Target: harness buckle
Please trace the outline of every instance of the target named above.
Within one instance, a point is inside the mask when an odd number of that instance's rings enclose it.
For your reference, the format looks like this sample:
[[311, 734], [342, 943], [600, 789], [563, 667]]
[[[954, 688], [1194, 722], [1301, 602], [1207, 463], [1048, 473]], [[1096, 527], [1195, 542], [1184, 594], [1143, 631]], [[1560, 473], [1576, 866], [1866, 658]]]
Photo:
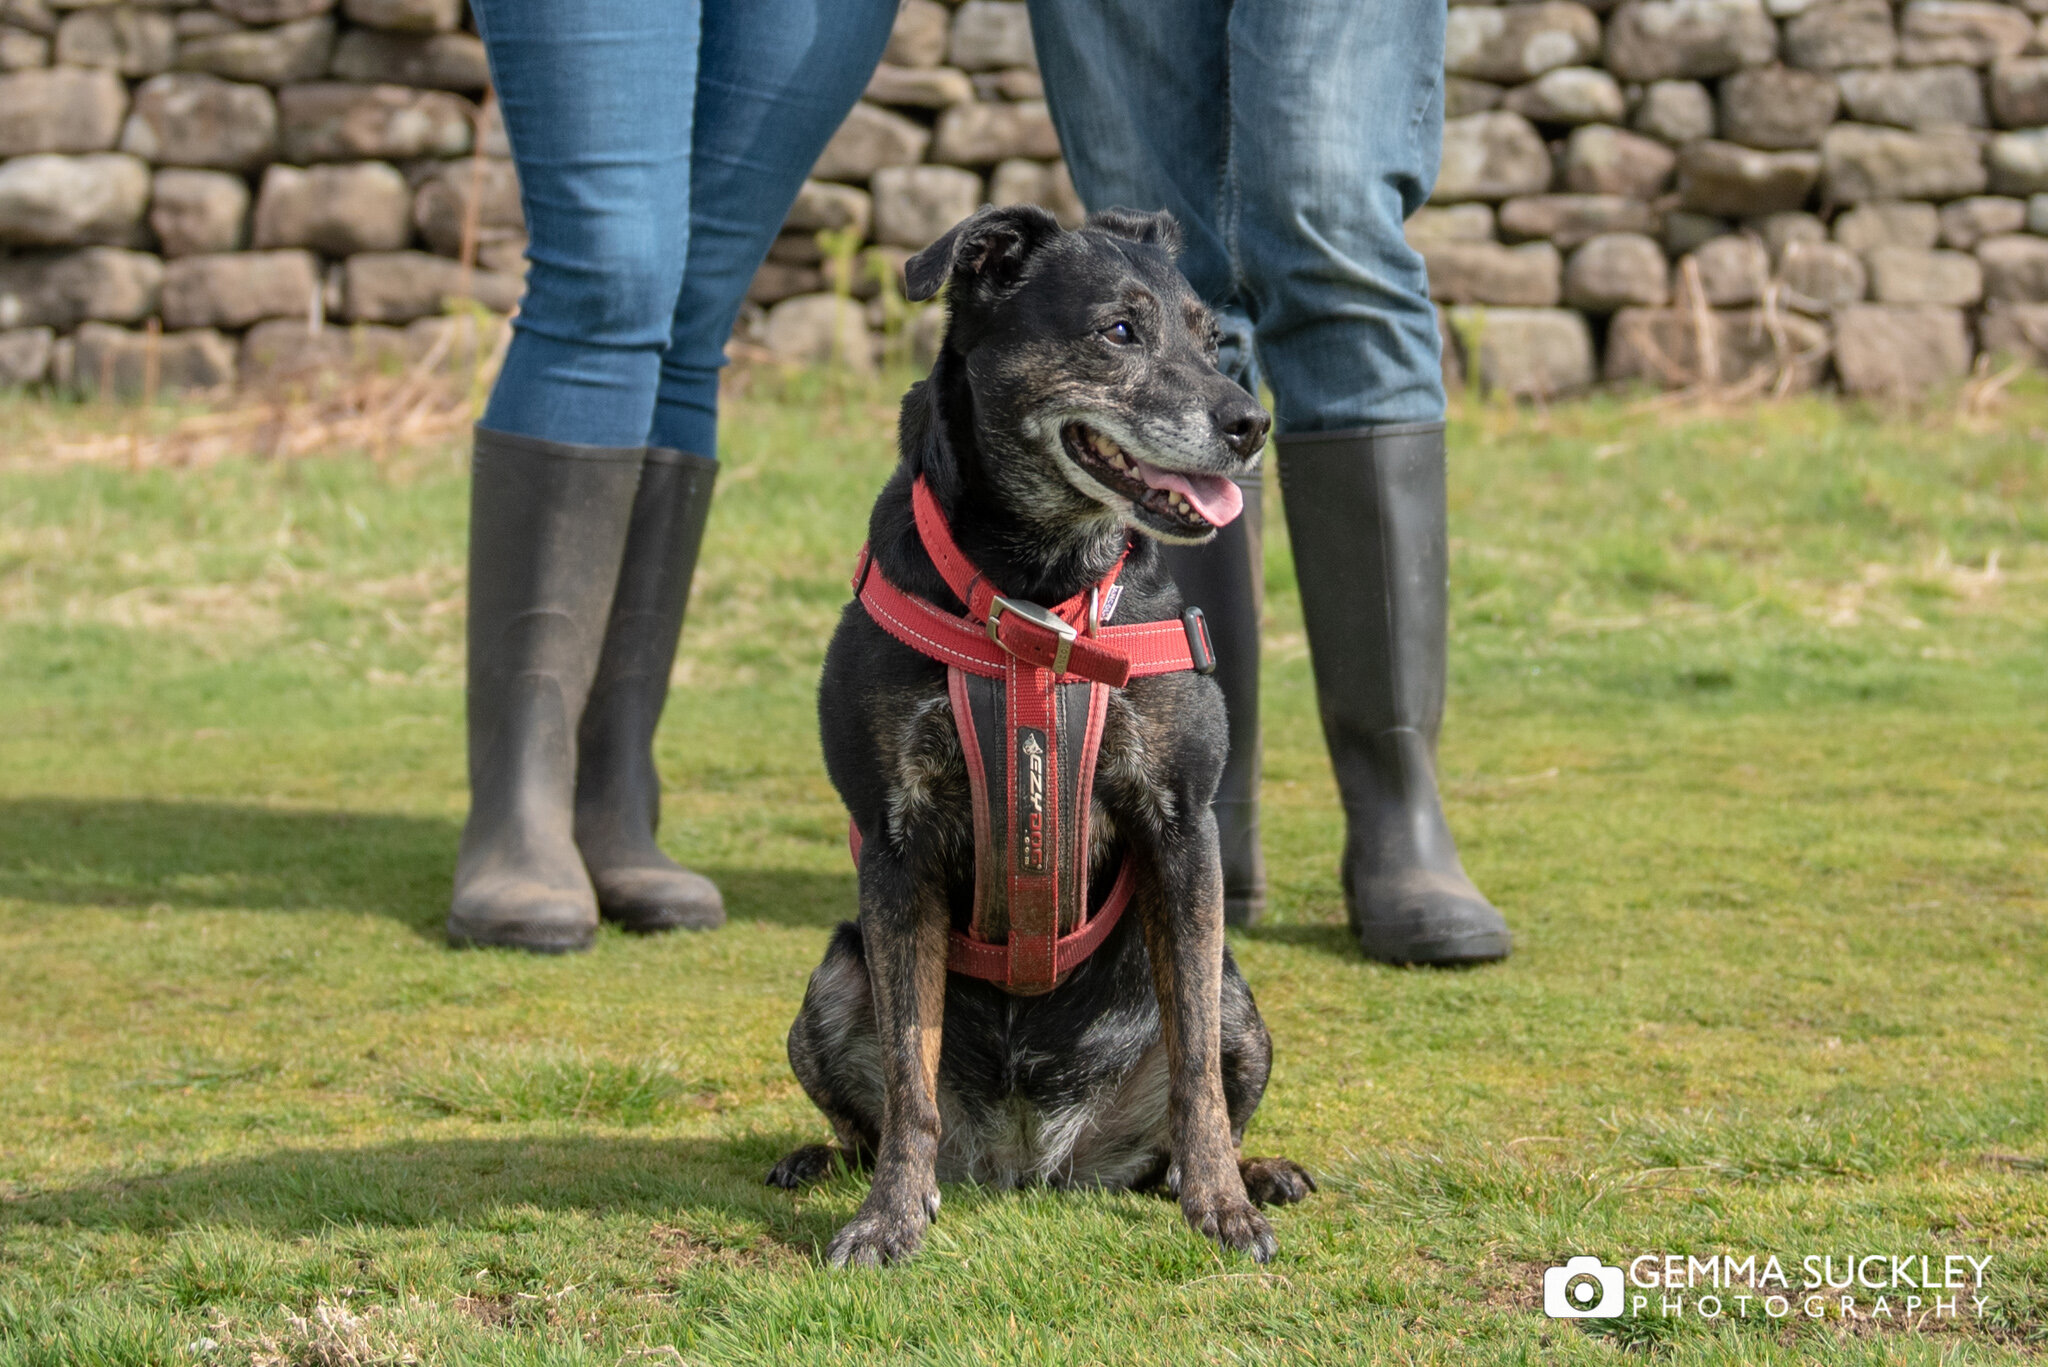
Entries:
[[1079, 634], [1076, 627], [1041, 606], [996, 595], [991, 601], [987, 614], [987, 633], [990, 640], [1012, 655], [1017, 655], [999, 636], [999, 620], [1007, 612], [1031, 625], [1053, 633], [1058, 640], [1051, 668], [1056, 675], [1066, 673], [1073, 645]]

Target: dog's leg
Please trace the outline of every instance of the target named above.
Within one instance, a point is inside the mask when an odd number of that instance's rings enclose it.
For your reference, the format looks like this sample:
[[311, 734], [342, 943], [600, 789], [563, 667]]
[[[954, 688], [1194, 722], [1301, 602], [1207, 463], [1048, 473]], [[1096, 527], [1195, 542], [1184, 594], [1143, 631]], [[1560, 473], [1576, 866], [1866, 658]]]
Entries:
[[945, 993], [947, 909], [929, 882], [915, 877], [903, 858], [874, 840], [865, 849], [860, 872], [862, 934], [881, 1050], [884, 1087], [882, 1124], [870, 1193], [853, 1219], [833, 1238], [827, 1253], [832, 1265], [882, 1265], [914, 1255], [940, 1203], [934, 1168], [940, 1134], [936, 1089]]
[[1277, 1248], [1269, 1222], [1253, 1207], [1241, 1173], [1223, 1083], [1221, 1049], [1221, 997], [1224, 945], [1223, 895], [1216, 828], [1207, 803], [1190, 804], [1187, 820], [1165, 831], [1156, 852], [1156, 877], [1140, 905], [1168, 1056], [1171, 1162], [1168, 1177], [1187, 1219], [1198, 1231], [1263, 1263]]

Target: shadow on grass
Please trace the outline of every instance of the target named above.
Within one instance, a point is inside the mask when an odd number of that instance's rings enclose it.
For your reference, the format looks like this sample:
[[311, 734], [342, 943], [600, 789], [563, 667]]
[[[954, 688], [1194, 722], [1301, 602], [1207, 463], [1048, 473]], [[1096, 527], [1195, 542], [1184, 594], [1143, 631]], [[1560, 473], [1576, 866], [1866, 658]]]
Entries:
[[[0, 800], [0, 898], [62, 905], [285, 912], [347, 910], [385, 915], [435, 940], [441, 937], [460, 827], [453, 819], [331, 810], [283, 809], [232, 803], [48, 798]], [[732, 918], [789, 926], [826, 927], [851, 916], [858, 905], [854, 873], [732, 867], [704, 869], [721, 885]]]
[[764, 1221], [781, 1241], [808, 1245], [831, 1234], [831, 1214], [804, 1215], [789, 1193], [764, 1185], [766, 1172], [789, 1148], [824, 1137], [818, 1134], [675, 1140], [570, 1133], [408, 1141], [357, 1149], [294, 1149], [207, 1163], [153, 1177], [105, 1180], [0, 1201], [0, 1229], [56, 1226], [162, 1234], [195, 1228], [240, 1227], [286, 1238], [317, 1235], [335, 1228], [408, 1229], [441, 1226], [499, 1228], [523, 1209], [553, 1213], [632, 1214], [665, 1218], [688, 1214], [717, 1214]]

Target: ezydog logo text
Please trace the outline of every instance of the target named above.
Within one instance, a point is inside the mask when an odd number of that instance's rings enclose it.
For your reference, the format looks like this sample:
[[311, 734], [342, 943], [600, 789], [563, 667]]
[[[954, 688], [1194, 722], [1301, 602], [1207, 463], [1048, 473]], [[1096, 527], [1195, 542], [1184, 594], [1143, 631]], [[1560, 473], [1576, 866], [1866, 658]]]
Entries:
[[1543, 1312], [1553, 1318], [1679, 1317], [1784, 1319], [1790, 1317], [1909, 1321], [1981, 1317], [1989, 1303], [1983, 1291], [1992, 1256], [1914, 1253], [1812, 1254], [1786, 1259], [1774, 1254], [1718, 1254], [1705, 1256], [1645, 1253], [1617, 1267], [1588, 1255], [1575, 1256], [1543, 1273]]

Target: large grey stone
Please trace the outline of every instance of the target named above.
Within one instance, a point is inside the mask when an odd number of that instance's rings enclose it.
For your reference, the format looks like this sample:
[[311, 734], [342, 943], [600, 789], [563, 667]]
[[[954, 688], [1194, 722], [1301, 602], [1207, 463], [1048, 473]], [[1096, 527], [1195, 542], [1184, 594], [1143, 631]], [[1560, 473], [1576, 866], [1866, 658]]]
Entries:
[[867, 237], [872, 216], [872, 204], [869, 194], [857, 188], [825, 181], [807, 180], [800, 189], [784, 225], [785, 229], [809, 232], [852, 229], [858, 237]]
[[164, 265], [155, 255], [108, 247], [90, 247], [65, 253], [30, 253], [0, 260], [0, 329], [47, 325], [63, 333], [88, 320], [134, 322], [156, 312]]
[[1559, 67], [1507, 93], [1502, 106], [1535, 122], [1570, 125], [1619, 122], [1626, 113], [1626, 101], [1618, 83], [1608, 73], [1591, 67]]
[[1836, 314], [1835, 366], [1844, 391], [1855, 396], [1906, 397], [1967, 374], [1972, 357], [1972, 343], [1962, 310], [1927, 306], [1863, 304], [1847, 306]]
[[1890, 5], [1884, 0], [1833, 0], [1813, 6], [1787, 22], [1784, 34], [1784, 52], [1787, 63], [1812, 70], [1835, 70], [1854, 67], [1879, 67], [1891, 65], [1899, 48]]
[[368, 83], [386, 82], [398, 85], [472, 93], [484, 90], [491, 83], [488, 62], [481, 39], [466, 33], [406, 34], [357, 29], [345, 33], [334, 47], [330, 70], [340, 80]]
[[1920, 250], [1898, 247], [1882, 247], [1871, 252], [1868, 257], [1871, 296], [1878, 302], [1892, 304], [1921, 304], [1960, 308], [1976, 305], [1983, 296], [1984, 276], [1977, 259], [1965, 252], [1949, 250]]
[[1586, 125], [1574, 130], [1567, 141], [1563, 163], [1564, 188], [1574, 193], [1615, 195], [1647, 200], [1656, 198], [1669, 183], [1677, 156], [1666, 144], [1608, 125]]
[[856, 104], [825, 147], [811, 173], [817, 180], [865, 182], [882, 166], [912, 164], [923, 160], [933, 134], [905, 117], [861, 101]]
[[1843, 70], [1836, 75], [1849, 116], [1858, 121], [1917, 129], [1984, 126], [1988, 122], [1982, 82], [1976, 69], [1962, 66], [1949, 65], [1899, 69]]
[[173, 15], [174, 30], [180, 39], [216, 36], [224, 34], [247, 31], [247, 26], [219, 11], [208, 7], [177, 10]]
[[462, 0], [343, 0], [342, 11], [352, 22], [371, 28], [400, 32], [425, 33], [452, 31], [460, 25], [463, 8]]
[[1626, 0], [1607, 21], [1605, 66], [1623, 81], [1645, 82], [1674, 78], [1717, 77], [1771, 61], [1777, 50], [1777, 28], [1758, 0]]
[[113, 152], [80, 155], [34, 154], [0, 163], [0, 244], [42, 246], [98, 244], [127, 245], [134, 240], [150, 196], [150, 172], [145, 162]]
[[460, 96], [444, 92], [415, 90], [399, 86], [321, 82], [283, 88], [278, 95], [281, 159], [293, 164], [378, 159], [395, 161], [462, 156], [471, 149], [476, 108]]
[[416, 359], [402, 329], [368, 324], [346, 328], [324, 325], [316, 327], [301, 319], [275, 319], [255, 324], [242, 339], [239, 354], [239, 380], [244, 387], [344, 378], [368, 370], [403, 367]]
[[168, 262], [164, 269], [161, 310], [166, 326], [175, 329], [206, 327], [240, 328], [267, 318], [313, 316], [321, 282], [318, 262], [308, 251], [252, 251], [182, 257]]
[[1552, 69], [1584, 64], [1598, 56], [1601, 42], [1600, 21], [1590, 9], [1569, 0], [1540, 0], [1503, 7], [1463, 7], [1450, 10], [1446, 35], [1445, 70], [1451, 74], [1512, 85], [1529, 81]]
[[443, 312], [448, 301], [471, 297], [493, 312], [511, 312], [524, 288], [519, 276], [476, 269], [465, 272], [455, 260], [416, 251], [362, 253], [348, 259], [343, 271], [342, 316], [354, 322], [401, 323]]
[[1827, 225], [1816, 215], [1800, 211], [1781, 211], [1752, 218], [1745, 226], [1760, 235], [1774, 263], [1780, 260], [1786, 247], [1798, 241], [1819, 242], [1828, 241]]
[[1704, 243], [1737, 230], [1735, 225], [1725, 218], [1681, 208], [1667, 211], [1664, 216], [1662, 237], [1667, 255], [1675, 259], [1687, 255]]
[[837, 364], [865, 373], [874, 366], [873, 344], [868, 333], [864, 312], [858, 304], [831, 294], [811, 294], [788, 298], [771, 307], [762, 328], [763, 345], [780, 361], [792, 364]]
[[169, 69], [178, 45], [173, 21], [167, 13], [121, 5], [72, 11], [59, 23], [54, 42], [55, 59], [60, 65], [109, 69], [128, 77], [146, 77]]
[[938, 66], [944, 59], [948, 44], [951, 11], [936, 0], [904, 0], [898, 10], [882, 61], [899, 67], [921, 68]]
[[[411, 219], [432, 249], [444, 256], [460, 254], [472, 193], [477, 197], [476, 226], [479, 252], [494, 243], [523, 238], [525, 225], [516, 172], [510, 160], [486, 159], [480, 164], [472, 159], [446, 163], [419, 183], [411, 207]], [[390, 246], [404, 245], [402, 239]]]
[[2043, 127], [1997, 134], [1991, 140], [1985, 154], [1991, 189], [1998, 193], [2012, 195], [2029, 195], [2048, 191], [2048, 127]]
[[[1425, 245], [1447, 242], [1480, 242], [1493, 240], [1495, 236], [1495, 212], [1491, 206], [1483, 203], [1463, 203], [1449, 206], [1425, 205], [1404, 223], [1404, 235], [1409, 244], [1419, 249]], [[1544, 237], [1549, 234], [1535, 233], [1526, 236]]]
[[974, 211], [982, 201], [982, 180], [971, 172], [948, 166], [925, 165], [881, 168], [870, 181], [874, 199], [876, 241], [917, 249], [927, 245]]
[[267, 28], [239, 29], [228, 32], [184, 38], [179, 44], [176, 63], [179, 70], [204, 72], [231, 80], [276, 85], [313, 80], [324, 74], [334, 46], [335, 34], [333, 18], [323, 15]]
[[2024, 14], [2010, 6], [1974, 0], [1910, 0], [1901, 13], [1899, 58], [1909, 67], [1953, 63], [1980, 67], [2021, 52], [2033, 36], [2034, 25]]
[[11, 71], [48, 66], [50, 61], [52, 40], [48, 37], [10, 26], [0, 24], [0, 71]]
[[90, 321], [79, 328], [75, 337], [70, 384], [84, 395], [135, 399], [149, 396], [152, 386], [158, 394], [229, 388], [237, 379], [235, 343], [211, 328], [153, 335]]
[[1989, 238], [1977, 244], [1976, 255], [1984, 271], [1985, 295], [1988, 300], [2010, 303], [2048, 303], [2048, 239], [2031, 235], [2012, 234]]
[[1810, 151], [1765, 152], [1717, 141], [1705, 141], [1688, 146], [1678, 155], [1678, 188], [1682, 203], [1693, 212], [1727, 216], [1751, 216], [1796, 210], [1804, 206], [1821, 174], [1821, 158]]
[[266, 170], [255, 207], [253, 242], [257, 248], [308, 248], [328, 256], [343, 257], [362, 251], [393, 250], [407, 246], [411, 233], [412, 192], [403, 175], [390, 164], [372, 161], [298, 168], [275, 162]]
[[1591, 334], [1583, 315], [1573, 310], [1544, 308], [1491, 308], [1466, 306], [1450, 309], [1452, 328], [1464, 344], [1466, 364], [1483, 391], [1520, 398], [1547, 399], [1572, 395], [1587, 388], [1595, 378], [1594, 353]]
[[1844, 122], [1831, 128], [1822, 141], [1824, 187], [1829, 198], [1838, 203], [1852, 204], [1870, 200], [1903, 199], [1949, 199], [1978, 193], [1986, 189], [1987, 175], [1977, 139], [1963, 130], [1916, 132]]
[[1643, 91], [1631, 120], [1633, 130], [1675, 146], [1715, 136], [1716, 116], [1713, 97], [1702, 83], [1685, 80], [1664, 80], [1650, 83]]
[[2000, 303], [1987, 308], [1980, 319], [1979, 334], [1982, 347], [1987, 352], [2029, 360], [2037, 366], [2048, 367], [2048, 304]]
[[1782, 304], [1802, 312], [1825, 315], [1841, 306], [1862, 300], [1868, 291], [1868, 274], [1860, 256], [1836, 242], [1800, 240], [1788, 244], [1778, 262]]
[[247, 171], [273, 160], [277, 152], [278, 112], [270, 91], [260, 85], [233, 83], [202, 73], [167, 73], [144, 82], [135, 92], [134, 103], [121, 135], [121, 150], [157, 164]]
[[750, 281], [746, 298], [753, 304], [768, 306], [798, 295], [817, 293], [825, 289], [827, 284], [822, 270], [817, 265], [804, 265], [770, 259], [763, 262]]
[[120, 133], [122, 117], [128, 106], [128, 93], [119, 76], [111, 71], [59, 67], [45, 70], [23, 70], [0, 75], [0, 157], [49, 152], [78, 153], [112, 149]]
[[219, 171], [171, 168], [155, 172], [148, 220], [166, 257], [234, 251], [244, 245], [251, 194], [243, 177]]
[[2048, 57], [2023, 57], [2000, 62], [1992, 68], [1989, 83], [1992, 109], [2000, 126], [2014, 129], [2048, 125]]
[[1837, 216], [1833, 226], [1834, 239], [1855, 252], [1866, 254], [1884, 247], [1901, 247], [1916, 250], [1932, 249], [1939, 238], [1939, 214], [1932, 204], [1905, 202], [1873, 202], [1857, 206]]
[[1445, 118], [1451, 119], [1495, 109], [1501, 105], [1505, 93], [1504, 88], [1495, 83], [1454, 76], [1445, 76]]
[[212, 0], [214, 7], [245, 24], [254, 25], [267, 25], [291, 22], [327, 13], [333, 9], [335, 0]]
[[1545, 239], [1566, 250], [1603, 234], [1654, 234], [1659, 227], [1658, 215], [1650, 204], [1623, 196], [1567, 193], [1530, 196], [1506, 201], [1499, 207], [1500, 236], [1510, 241]]
[[[1825, 364], [1827, 333], [1825, 327], [1810, 319], [1784, 314], [1767, 317], [1764, 311], [1755, 309], [1696, 313], [1688, 309], [1622, 309], [1609, 324], [1603, 376], [1610, 382], [1645, 382], [1664, 388], [1687, 387], [1708, 380], [1721, 385], [1752, 384], [1790, 372], [1789, 389], [1804, 390], [1817, 383]], [[1701, 344], [1703, 331], [1714, 356], [1713, 375], [1706, 376]]]
[[998, 164], [990, 176], [988, 201], [998, 206], [1021, 203], [1037, 204], [1052, 213], [1062, 226], [1071, 229], [1078, 227], [1086, 218], [1086, 210], [1073, 186], [1064, 162], [1041, 162], [1013, 158]]
[[972, 103], [950, 107], [940, 115], [931, 149], [931, 160], [964, 166], [989, 166], [1000, 160], [1016, 157], [1045, 159], [1060, 156], [1060, 146], [1047, 106], [1042, 100], [1013, 103]]
[[1432, 202], [1447, 203], [1468, 200], [1497, 200], [1548, 190], [1552, 172], [1550, 156], [1541, 137], [1525, 117], [1505, 111], [1491, 111], [1450, 120], [1445, 123], [1440, 172], [1431, 197]]
[[1668, 270], [1661, 246], [1652, 238], [1636, 233], [1608, 233], [1591, 238], [1573, 252], [1566, 266], [1564, 278], [1564, 302], [1571, 307], [1595, 313], [1608, 313], [1627, 306], [1660, 306], [1668, 300]]
[[36, 327], [0, 332], [0, 387], [18, 387], [42, 383], [48, 373], [55, 334], [49, 327]]
[[878, 66], [869, 81], [862, 98], [879, 104], [939, 109], [972, 101], [976, 98], [975, 83], [967, 74], [951, 67], [907, 67], [884, 63]]
[[1749, 69], [1729, 75], [1720, 85], [1720, 125], [1722, 137], [1730, 142], [1766, 150], [1814, 148], [1838, 112], [1841, 96], [1832, 78], [1797, 68], [1773, 66]]
[[[1727, 234], [1702, 243], [1689, 257], [1696, 270], [1702, 297], [1709, 306], [1719, 308], [1752, 304], [1761, 300], [1768, 286], [1771, 262], [1760, 239], [1748, 234]], [[1680, 300], [1684, 303], [1684, 265], [1681, 261], [1678, 271]]]
[[969, 0], [959, 8], [949, 32], [949, 55], [951, 64], [969, 72], [1009, 67], [1036, 67], [1027, 7], [1021, 0]]
[[1968, 252], [1986, 237], [2025, 231], [2027, 224], [2027, 203], [2017, 198], [1994, 196], [1979, 196], [1953, 202], [1940, 208], [1939, 219], [1941, 240], [1946, 246]]
[[2027, 231], [2048, 237], [2048, 193], [2031, 195], [2027, 201]]
[[1491, 242], [1443, 242], [1421, 248], [1427, 266], [1431, 298], [1448, 303], [1523, 306], [1549, 306], [1560, 300], [1562, 264], [1557, 249], [1545, 241], [1511, 247]]

